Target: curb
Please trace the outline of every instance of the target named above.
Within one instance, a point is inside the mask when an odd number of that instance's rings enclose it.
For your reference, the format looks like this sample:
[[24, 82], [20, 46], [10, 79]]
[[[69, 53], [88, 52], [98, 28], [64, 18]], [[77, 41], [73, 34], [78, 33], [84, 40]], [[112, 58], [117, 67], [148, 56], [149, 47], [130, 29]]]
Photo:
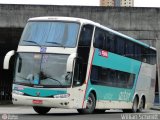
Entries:
[[151, 110], [156, 110], [160, 111], [160, 106], [156, 106], [158, 107], [152, 107]]

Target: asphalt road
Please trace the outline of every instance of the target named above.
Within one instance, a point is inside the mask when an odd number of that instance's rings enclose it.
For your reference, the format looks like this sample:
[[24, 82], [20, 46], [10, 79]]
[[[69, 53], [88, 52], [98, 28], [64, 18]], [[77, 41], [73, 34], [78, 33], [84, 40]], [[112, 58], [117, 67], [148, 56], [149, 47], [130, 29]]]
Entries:
[[[160, 119], [160, 111], [152, 110], [147, 110], [142, 113], [129, 114], [125, 113], [124, 113], [120, 110], [107, 110], [105, 113], [101, 114], [96, 114], [80, 115], [76, 110], [68, 109], [51, 109], [51, 111], [46, 115], [39, 115], [33, 111], [32, 107], [16, 106], [0, 106], [0, 120], [4, 120], [3, 119], [9, 120], [13, 119], [11, 120], [127, 120], [129, 119], [134, 120], [138, 120], [147, 119], [152, 120], [151, 117], [155, 120], [157, 119], [158, 120]], [[6, 119], [6, 117], [7, 116], [8, 119]], [[126, 118], [127, 117], [129, 118]]]

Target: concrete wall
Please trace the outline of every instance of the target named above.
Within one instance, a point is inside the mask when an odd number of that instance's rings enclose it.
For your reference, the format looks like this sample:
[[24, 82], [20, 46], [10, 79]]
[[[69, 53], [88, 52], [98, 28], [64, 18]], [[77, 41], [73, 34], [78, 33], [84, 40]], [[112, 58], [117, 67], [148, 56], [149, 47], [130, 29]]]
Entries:
[[[43, 6], [41, 5], [37, 6], [29, 5], [0, 5], [0, 33], [2, 33], [3, 28], [14, 29], [18, 31], [19, 32], [17, 32], [13, 30], [15, 32], [12, 32], [10, 37], [9, 35], [8, 37], [7, 30], [5, 35], [4, 36], [0, 36], [0, 46], [5, 45], [7, 43], [12, 44], [10, 45], [14, 44], [13, 47], [17, 45], [21, 32], [18, 30], [22, 30], [26, 23], [28, 19], [28, 18], [32, 17], [43, 16], [64, 16], [79, 17], [89, 19], [98, 22], [115, 30], [119, 31], [139, 40], [141, 40], [146, 43], [155, 47], [157, 45], [158, 53], [158, 62], [160, 62], [160, 9], [156, 8], [124, 8], [102, 7], [90, 7], [84, 6], [86, 7], [78, 6]], [[5, 36], [9, 38], [5, 40]], [[16, 35], [16, 37], [15, 38], [11, 37]], [[157, 40], [157, 44], [156, 43]]]
[[155, 46], [155, 43], [156, 39], [160, 39], [160, 9], [156, 8], [128, 8], [98, 7], [90, 7], [60, 6], [45, 6], [17, 5], [0, 5], [0, 27], [12, 27], [23, 28], [26, 23], [28, 18], [32, 17], [41, 16], [68, 16], [86, 18], [100, 23], [109, 27], [110, 28], [117, 30], [130, 36], [140, 40], [143, 40], [152, 45]]

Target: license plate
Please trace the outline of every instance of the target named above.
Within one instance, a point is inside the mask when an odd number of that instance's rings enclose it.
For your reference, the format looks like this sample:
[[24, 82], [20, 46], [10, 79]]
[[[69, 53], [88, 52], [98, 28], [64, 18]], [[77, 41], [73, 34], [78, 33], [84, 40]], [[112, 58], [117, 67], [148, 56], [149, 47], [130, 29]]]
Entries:
[[33, 100], [32, 103], [35, 104], [43, 104], [43, 101], [41, 100]]

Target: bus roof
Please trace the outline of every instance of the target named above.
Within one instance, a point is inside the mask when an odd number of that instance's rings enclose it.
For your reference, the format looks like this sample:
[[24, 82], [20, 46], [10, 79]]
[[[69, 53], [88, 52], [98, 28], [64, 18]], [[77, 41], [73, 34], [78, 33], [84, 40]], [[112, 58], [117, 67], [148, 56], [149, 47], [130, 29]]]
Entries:
[[102, 25], [98, 23], [87, 19], [73, 17], [69, 17], [53, 16], [46, 16], [44, 17], [37, 17], [31, 18], [27, 21], [63, 21], [74, 22], [78, 22], [82, 24], [91, 24], [101, 28], [105, 30], [113, 33], [117, 35], [127, 39], [131, 41], [141, 45], [148, 48], [155, 50], [157, 49], [147, 44], [133, 38], [121, 33], [111, 29]]
[[27, 21], [44, 21], [42, 20], [47, 21], [67, 21], [72, 22], [85, 23], [96, 24], [98, 23], [93, 22], [93, 21], [81, 18], [72, 17], [68, 17], [54, 16], [48, 16], [44, 17], [37, 17], [31, 18]]
[[113, 33], [117, 35], [127, 39], [138, 44], [151, 49], [156, 50], [156, 48], [154, 48], [154, 47], [140, 41], [126, 35], [111, 29], [103, 26], [104, 25], [99, 25], [97, 26], [105, 30]]

